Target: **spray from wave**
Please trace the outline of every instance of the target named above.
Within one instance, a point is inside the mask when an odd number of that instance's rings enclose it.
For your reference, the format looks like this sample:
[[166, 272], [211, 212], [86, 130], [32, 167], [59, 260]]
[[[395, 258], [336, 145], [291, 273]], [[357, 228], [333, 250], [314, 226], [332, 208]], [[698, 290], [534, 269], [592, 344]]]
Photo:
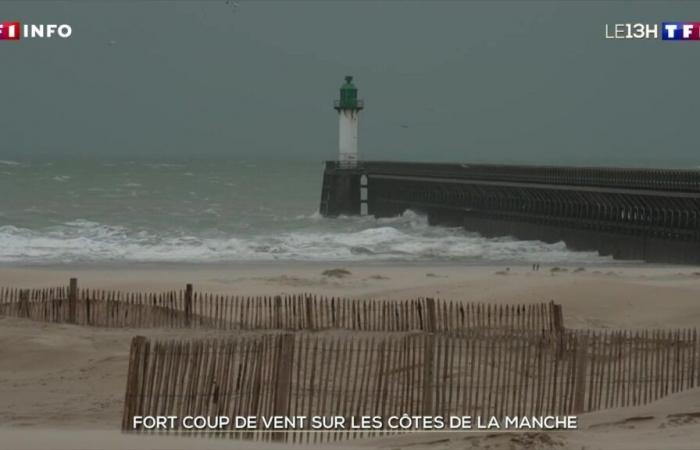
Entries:
[[453, 261], [472, 262], [505, 261], [522, 262], [537, 261], [547, 263], [565, 262], [572, 263], [601, 262], [595, 254], [567, 251], [563, 243], [547, 244], [536, 241], [518, 241], [506, 238], [489, 240], [461, 229], [429, 226], [425, 217], [407, 211], [403, 216], [390, 219], [376, 219], [368, 217], [343, 217], [334, 220], [321, 218], [317, 213], [307, 216], [296, 216], [295, 221], [304, 225], [287, 232], [235, 235], [212, 230], [197, 233], [175, 232], [157, 232], [132, 229], [84, 220], [77, 220], [38, 230], [34, 230], [7, 225], [0, 227], [0, 262], [45, 263], [90, 262], [199, 262], [290, 261]]

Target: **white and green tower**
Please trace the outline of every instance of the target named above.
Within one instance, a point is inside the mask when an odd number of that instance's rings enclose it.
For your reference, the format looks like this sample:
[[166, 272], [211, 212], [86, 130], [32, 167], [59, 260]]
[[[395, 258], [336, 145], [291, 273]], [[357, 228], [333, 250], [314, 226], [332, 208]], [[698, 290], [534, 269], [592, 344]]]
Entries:
[[363, 109], [364, 105], [363, 101], [357, 98], [357, 88], [352, 82], [353, 76], [345, 76], [345, 82], [340, 89], [340, 99], [334, 102], [334, 109], [338, 111], [339, 115], [339, 164], [341, 168], [353, 168], [357, 166], [358, 156], [358, 130], [359, 112]]

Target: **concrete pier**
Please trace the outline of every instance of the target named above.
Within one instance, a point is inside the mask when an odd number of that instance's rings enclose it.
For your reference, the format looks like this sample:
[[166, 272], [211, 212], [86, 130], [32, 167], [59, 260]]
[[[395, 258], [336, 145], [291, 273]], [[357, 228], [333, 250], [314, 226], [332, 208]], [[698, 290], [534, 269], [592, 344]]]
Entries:
[[488, 237], [509, 235], [521, 239], [555, 242], [564, 241], [569, 248], [576, 250], [596, 250], [602, 255], [610, 255], [617, 259], [657, 262], [700, 264], [700, 171], [621, 168], [572, 167], [360, 161], [354, 168], [344, 168], [335, 161], [327, 161], [324, 173], [320, 212], [325, 216], [360, 215], [364, 201], [360, 193], [363, 187], [367, 188], [366, 213], [377, 217], [388, 217], [398, 215], [409, 209], [427, 215], [431, 224], [460, 226]]

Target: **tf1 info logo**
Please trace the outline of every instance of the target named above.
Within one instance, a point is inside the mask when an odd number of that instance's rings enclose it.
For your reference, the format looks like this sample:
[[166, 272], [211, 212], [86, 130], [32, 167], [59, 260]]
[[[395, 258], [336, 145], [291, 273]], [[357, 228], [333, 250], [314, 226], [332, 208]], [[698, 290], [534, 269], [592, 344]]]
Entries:
[[660, 24], [626, 23], [606, 25], [605, 30], [605, 35], [606, 39], [658, 39], [676, 41], [696, 41], [700, 40], [700, 22], [663, 22]]
[[0, 25], [0, 40], [8, 40], [15, 41], [24, 38], [51, 38], [53, 37], [68, 38], [72, 35], [72, 28], [66, 24], [25, 24], [23, 25], [19, 22], [2, 22]]

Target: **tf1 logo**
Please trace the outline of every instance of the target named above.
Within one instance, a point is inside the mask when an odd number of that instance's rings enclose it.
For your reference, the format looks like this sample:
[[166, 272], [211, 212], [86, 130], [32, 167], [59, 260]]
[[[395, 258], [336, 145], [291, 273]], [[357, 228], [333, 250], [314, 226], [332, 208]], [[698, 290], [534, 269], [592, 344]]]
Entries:
[[19, 22], [2, 22], [0, 25], [0, 40], [19, 40], [22, 38], [49, 38], [57, 36], [63, 38], [68, 38], [72, 33], [72, 28], [66, 24], [25, 24], [23, 25]]
[[664, 22], [662, 25], [662, 40], [700, 40], [700, 22]]
[[632, 23], [622, 23], [605, 26], [605, 35], [606, 39], [657, 39], [679, 41], [700, 40], [700, 22], [662, 22], [660, 25], [656, 24]]
[[20, 40], [20, 26], [21, 28], [20, 22], [5, 22], [0, 24], [0, 40]]

